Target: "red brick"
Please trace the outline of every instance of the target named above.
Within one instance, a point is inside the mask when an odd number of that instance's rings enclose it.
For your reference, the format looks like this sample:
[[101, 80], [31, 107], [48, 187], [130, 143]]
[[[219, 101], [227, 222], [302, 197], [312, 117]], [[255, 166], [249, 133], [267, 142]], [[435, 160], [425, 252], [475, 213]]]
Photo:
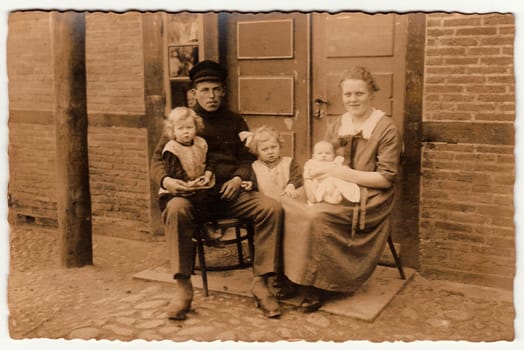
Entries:
[[477, 145], [476, 147], [476, 151], [480, 153], [486, 153], [507, 154], [513, 154], [514, 152], [514, 147], [512, 146], [505, 146], [499, 145], [501, 146], [481, 145]]
[[426, 88], [425, 92], [430, 93], [435, 93], [439, 92], [440, 93], [461, 92], [463, 91], [463, 87], [459, 85], [449, 85], [445, 84], [447, 85], [427, 85]]
[[425, 71], [429, 74], [465, 74], [466, 72], [466, 68], [464, 67], [427, 67]]
[[515, 33], [515, 27], [511, 26], [512, 27], [501, 27], [498, 29], [498, 33], [501, 35], [509, 35], [513, 36]]
[[463, 55], [467, 52], [465, 48], [457, 47], [448, 47], [446, 48], [437, 48], [431, 49], [433, 48], [426, 49], [426, 55], [429, 56], [436, 56]]
[[511, 37], [501, 37], [499, 36], [495, 37], [479, 38], [481, 47], [485, 45], [489, 46], [496, 45], [502, 46], [507, 45], [513, 45], [514, 41], [515, 40]]
[[497, 156], [497, 163], [514, 164], [515, 160], [515, 158], [513, 154], [500, 154], [498, 155]]
[[445, 78], [447, 77], [441, 76], [429, 76], [425, 78], [425, 83], [428, 84], [441, 84], [445, 83], [448, 79]]
[[457, 104], [456, 106], [458, 111], [484, 111], [495, 110], [495, 105], [493, 104], [472, 103], [466, 103], [468, 104]]
[[497, 66], [490, 66], [488, 67], [467, 67], [467, 71], [466, 69], [467, 74], [507, 74], [511, 73], [508, 68]]
[[472, 38], [463, 38], [465, 37], [458, 38], [455, 37], [451, 38], [440, 38], [439, 41], [440, 45], [445, 46], [477, 46], [478, 43], [476, 39]]
[[513, 58], [509, 57], [481, 57], [480, 60], [481, 64], [492, 65], [512, 65], [513, 63]]
[[510, 24], [514, 24], [514, 16], [510, 14], [505, 14], [501, 15], [487, 16], [483, 17], [483, 23], [487, 25], [491, 25]]
[[450, 120], [457, 121], [472, 120], [473, 117], [471, 113], [463, 112], [440, 112], [433, 115], [433, 120]]
[[458, 36], [462, 35], [466, 36], [471, 35], [493, 35], [497, 33], [497, 29], [496, 28], [486, 27], [476, 27], [474, 28], [463, 28], [457, 29], [456, 34]]
[[513, 112], [513, 116], [514, 115], [515, 109], [515, 104], [513, 103], [506, 103], [502, 104], [498, 104], [498, 110], [504, 112]]
[[449, 58], [445, 58], [445, 64], [448, 65], [473, 65], [478, 64], [479, 60], [479, 58], [473, 57], [451, 57]]
[[451, 84], [465, 84], [476, 83], [478, 84], [483, 83], [486, 81], [486, 77], [479, 75], [478, 76], [472, 75], [466, 75], [464, 76], [455, 76], [449, 77], [447, 78], [447, 82]]
[[478, 96], [478, 100], [484, 102], [514, 102], [516, 97], [512, 94], [483, 94]]
[[443, 24], [444, 27], [455, 26], [479, 26], [481, 23], [481, 18], [479, 17], [475, 17], [465, 16], [461, 18], [444, 19]]
[[474, 100], [475, 98], [474, 96], [465, 94], [442, 94], [441, 97], [442, 101], [449, 102], [470, 102]]
[[513, 122], [515, 119], [515, 113], [501, 114], [503, 113], [497, 112], [494, 112], [490, 113], [481, 113], [475, 114], [474, 119], [474, 120], [481, 121], [492, 121], [509, 122]]
[[487, 82], [490, 83], [511, 84], [514, 84], [515, 82], [515, 78], [512, 76], [489, 76], [491, 77], [487, 77]]
[[466, 89], [467, 92], [476, 93], [502, 93], [506, 92], [506, 88], [505, 86], [497, 85], [476, 85], [472, 86], [467, 86]]
[[442, 20], [440, 19], [436, 19], [428, 18], [426, 21], [426, 25], [428, 28], [433, 27], [440, 27], [442, 22]]
[[501, 48], [497, 47], [477, 47], [473, 48], [468, 48], [467, 53], [469, 55], [499, 55], [501, 51]]
[[428, 66], [436, 65], [439, 66], [444, 64], [444, 59], [445, 58], [433, 56], [425, 58], [425, 64]]
[[454, 31], [453, 29], [435, 29], [429, 28], [427, 31], [427, 36], [430, 37], [437, 37], [442, 36], [451, 35], [455, 32]]
[[448, 239], [452, 241], [472, 242], [473, 243], [484, 243], [486, 240], [485, 236], [472, 234], [467, 234], [455, 232], [450, 232], [448, 235]]

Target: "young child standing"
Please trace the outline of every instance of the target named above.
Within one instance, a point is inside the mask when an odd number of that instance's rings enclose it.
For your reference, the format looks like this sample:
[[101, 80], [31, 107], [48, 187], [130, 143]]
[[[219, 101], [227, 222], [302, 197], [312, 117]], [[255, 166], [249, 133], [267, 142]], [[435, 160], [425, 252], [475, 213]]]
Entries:
[[285, 156], [280, 156], [281, 148], [283, 144], [283, 140], [277, 130], [266, 126], [262, 126], [254, 131], [250, 139], [249, 146], [250, 152], [257, 156], [257, 160], [252, 163], [252, 169], [253, 173], [252, 180], [253, 184], [245, 183], [246, 191], [256, 187], [258, 191], [268, 196], [280, 201], [282, 196], [288, 196], [292, 198], [298, 197], [299, 193], [297, 189], [303, 185], [302, 175], [299, 166], [293, 158]]
[[[214, 187], [213, 165], [211, 161], [206, 158], [208, 146], [204, 139], [196, 135], [203, 127], [202, 119], [192, 110], [186, 107], [177, 107], [171, 111], [164, 124], [164, 133], [171, 139], [166, 144], [162, 152], [162, 156], [168, 176], [183, 182], [187, 186], [195, 189], [195, 192], [185, 196], [190, 200], [205, 203], [207, 194], [205, 190]], [[159, 202], [160, 210], [163, 211], [168, 203], [177, 194], [173, 194], [161, 187], [159, 193]]]
[[334, 145], [327, 141], [320, 141], [314, 145], [312, 158], [305, 163], [304, 168], [304, 185], [308, 202], [310, 204], [321, 202], [325, 202], [333, 204], [337, 204], [342, 202], [344, 197], [351, 202], [359, 202], [360, 198], [360, 189], [356, 184], [331, 177], [321, 178], [314, 176], [315, 170], [324, 168], [329, 164], [337, 166], [342, 166], [344, 158], [340, 156], [335, 156]]

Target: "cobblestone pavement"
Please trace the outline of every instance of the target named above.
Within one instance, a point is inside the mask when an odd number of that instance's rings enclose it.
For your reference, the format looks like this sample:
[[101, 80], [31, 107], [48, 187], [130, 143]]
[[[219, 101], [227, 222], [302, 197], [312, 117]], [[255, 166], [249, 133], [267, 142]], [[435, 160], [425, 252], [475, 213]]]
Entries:
[[8, 294], [10, 336], [15, 339], [29, 338], [102, 339], [128, 341], [133, 339], [187, 341], [237, 340], [241, 341], [318, 340], [334, 341], [363, 340], [373, 341], [456, 340], [483, 341], [512, 340], [514, 336], [514, 307], [508, 292], [428, 280], [417, 274], [394, 299], [373, 323], [366, 322], [322, 312], [306, 314], [291, 306], [285, 305], [280, 319], [267, 319], [255, 307], [251, 298], [213, 292], [207, 297], [197, 288], [192, 310], [186, 321], [173, 321], [166, 319], [165, 308], [172, 295], [174, 286], [170, 284], [149, 282], [131, 279], [134, 273], [165, 262], [164, 243], [157, 241], [135, 241], [94, 234], [94, 265], [82, 268], [62, 269], [57, 264], [58, 248], [56, 230], [29, 226], [12, 227], [10, 238], [11, 259]]

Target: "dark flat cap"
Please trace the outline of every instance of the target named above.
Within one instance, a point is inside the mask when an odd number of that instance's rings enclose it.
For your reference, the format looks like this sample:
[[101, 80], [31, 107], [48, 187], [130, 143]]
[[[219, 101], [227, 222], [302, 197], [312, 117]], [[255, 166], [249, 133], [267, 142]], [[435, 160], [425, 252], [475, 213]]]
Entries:
[[224, 81], [227, 75], [227, 70], [220, 65], [216, 62], [209, 60], [205, 60], [196, 64], [189, 72], [189, 76], [193, 84], [204, 81]]

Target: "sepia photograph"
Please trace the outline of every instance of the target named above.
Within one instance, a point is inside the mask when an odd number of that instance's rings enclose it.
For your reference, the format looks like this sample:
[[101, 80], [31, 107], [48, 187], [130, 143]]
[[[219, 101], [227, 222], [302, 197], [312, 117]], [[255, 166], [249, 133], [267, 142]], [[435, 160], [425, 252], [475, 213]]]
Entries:
[[416, 344], [421, 341], [513, 346], [523, 335], [518, 284], [517, 193], [517, 50], [518, 6], [484, 11], [482, 7], [393, 10], [389, 7], [371, 11], [339, 3], [336, 9], [275, 8], [266, 10], [225, 7], [214, 9], [48, 7], [31, 5], [5, 9], [5, 145], [4, 196], [6, 335], [9, 346], [37, 340], [128, 346], [138, 340], [180, 346], [197, 341], [198, 346], [230, 346], [324, 344], [351, 346], [352, 342]]

